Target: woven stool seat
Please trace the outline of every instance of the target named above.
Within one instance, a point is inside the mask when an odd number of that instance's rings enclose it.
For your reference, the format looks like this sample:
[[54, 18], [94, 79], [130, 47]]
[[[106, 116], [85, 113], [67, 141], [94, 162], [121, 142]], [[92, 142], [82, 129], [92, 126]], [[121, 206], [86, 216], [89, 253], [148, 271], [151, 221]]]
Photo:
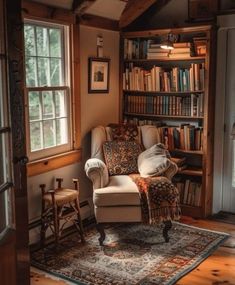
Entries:
[[[60, 189], [52, 190], [56, 193], [54, 194], [55, 202], [58, 205], [56, 206], [61, 206], [70, 202], [72, 202], [76, 199], [78, 198], [78, 191], [70, 189], [66, 189], [62, 188]], [[43, 196], [43, 200], [45, 200], [45, 202], [51, 205], [53, 202], [52, 203], [52, 198], [51, 194], [48, 193]]]

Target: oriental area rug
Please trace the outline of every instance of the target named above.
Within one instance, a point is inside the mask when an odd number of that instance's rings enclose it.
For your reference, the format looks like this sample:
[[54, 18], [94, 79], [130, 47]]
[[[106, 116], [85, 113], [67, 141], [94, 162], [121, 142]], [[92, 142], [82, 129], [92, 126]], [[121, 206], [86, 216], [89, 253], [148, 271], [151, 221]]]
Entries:
[[49, 273], [73, 282], [76, 284], [95, 285], [132, 285], [136, 284], [141, 285], [169, 285], [174, 283], [198, 265], [212, 253], [229, 235], [226, 234], [202, 229], [174, 222], [172, 228], [169, 232], [170, 236], [170, 243], [165, 243], [162, 235], [162, 231], [161, 227], [141, 224], [124, 224], [113, 227], [106, 228], [106, 238], [104, 247], [100, 247], [98, 241], [98, 234], [95, 229], [89, 230], [86, 234], [86, 244], [80, 244], [78, 234], [73, 234], [64, 238], [56, 252], [49, 245], [46, 249], [33, 252], [31, 257], [32, 265], [40, 269]]

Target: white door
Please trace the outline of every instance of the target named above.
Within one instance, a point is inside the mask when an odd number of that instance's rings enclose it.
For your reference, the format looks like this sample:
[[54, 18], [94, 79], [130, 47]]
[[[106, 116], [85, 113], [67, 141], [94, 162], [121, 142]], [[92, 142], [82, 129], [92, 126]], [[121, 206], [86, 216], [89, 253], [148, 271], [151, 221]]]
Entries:
[[[235, 213], [235, 137], [232, 136], [232, 127], [235, 122], [235, 51], [235, 28], [233, 28], [228, 30], [227, 35], [227, 61], [225, 89], [225, 123], [224, 146], [224, 154], [223, 177], [222, 205], [222, 210], [228, 212]], [[235, 134], [235, 129], [233, 131]]]

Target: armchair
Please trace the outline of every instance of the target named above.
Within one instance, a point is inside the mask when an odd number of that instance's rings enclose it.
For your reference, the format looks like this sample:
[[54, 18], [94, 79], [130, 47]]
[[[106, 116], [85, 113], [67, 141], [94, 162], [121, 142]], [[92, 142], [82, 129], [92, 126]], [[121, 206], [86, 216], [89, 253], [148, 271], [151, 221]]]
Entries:
[[[103, 150], [103, 144], [107, 141], [112, 141], [112, 133], [110, 127], [98, 126], [91, 131], [91, 158], [85, 163], [85, 170], [86, 174], [93, 184], [93, 199], [95, 215], [97, 223], [97, 229], [100, 234], [99, 241], [100, 245], [103, 245], [103, 241], [105, 240], [104, 223], [127, 222], [142, 222], [142, 216], [140, 194], [138, 188], [129, 175], [116, 175], [110, 176], [104, 157]], [[147, 125], [139, 127], [136, 136], [137, 141], [146, 149], [147, 149], [160, 142], [158, 130], [155, 126]], [[175, 163], [172, 162], [170, 166], [162, 175], [170, 184], [172, 178], [177, 171], [177, 167]], [[168, 231], [171, 227], [171, 217], [168, 216], [167, 219], [163, 219], [164, 226], [163, 233], [163, 237], [167, 243], [169, 240]]]

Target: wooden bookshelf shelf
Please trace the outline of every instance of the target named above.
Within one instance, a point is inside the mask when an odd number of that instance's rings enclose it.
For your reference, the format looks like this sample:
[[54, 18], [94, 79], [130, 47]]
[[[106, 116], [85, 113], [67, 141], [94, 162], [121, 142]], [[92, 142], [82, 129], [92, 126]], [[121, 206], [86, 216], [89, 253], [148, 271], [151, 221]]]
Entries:
[[176, 120], [201, 120], [205, 118], [202, 116], [199, 117], [183, 116], [161, 115], [149, 114], [145, 114], [131, 113], [125, 112], [124, 115], [128, 116], [132, 116], [136, 117], [138, 116], [144, 118], [142, 117], [157, 118], [171, 119]]
[[126, 59], [125, 58], [124, 63], [134, 62], [132, 63], [140, 63], [145, 64], [143, 63], [150, 64], [148, 63], [153, 64], [161, 62], [178, 62], [176, 61], [185, 62], [197, 62], [197, 61], [201, 62], [205, 60], [205, 56], [195, 56], [197, 57], [176, 58], [172, 58], [166, 57], [155, 59]]
[[203, 174], [203, 170], [201, 169], [190, 167], [187, 168], [183, 170], [179, 170], [177, 174], [192, 176], [202, 176]]
[[182, 213], [182, 214], [186, 216], [191, 216], [199, 218], [202, 218], [203, 216], [203, 208], [201, 207], [199, 207], [183, 204], [180, 205]]
[[203, 155], [203, 151], [195, 150], [187, 150], [179, 149], [175, 149], [170, 151], [173, 153], [177, 153], [175, 152], [181, 153], [192, 154]]
[[171, 96], [176, 96], [183, 97], [188, 95], [189, 97], [192, 94], [199, 94], [204, 93], [204, 90], [196, 91], [181, 91], [177, 92], [171, 91], [172, 92], [158, 91], [151, 91], [127, 90], [123, 90], [123, 93], [128, 94], [134, 95], [141, 96], [145, 94], [150, 94], [152, 96], [166, 96], [164, 95]]

